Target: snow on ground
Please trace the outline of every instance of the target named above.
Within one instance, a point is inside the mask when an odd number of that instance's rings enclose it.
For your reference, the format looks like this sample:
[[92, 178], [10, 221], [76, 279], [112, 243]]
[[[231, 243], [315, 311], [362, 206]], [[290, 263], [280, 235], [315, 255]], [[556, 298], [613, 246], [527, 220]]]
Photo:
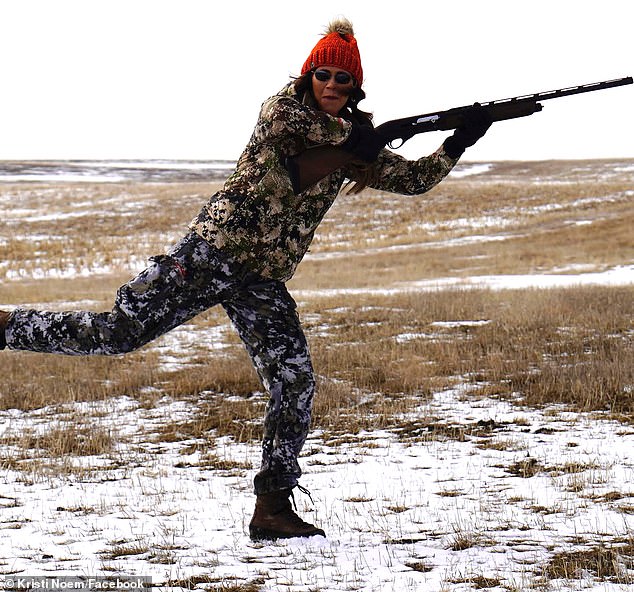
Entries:
[[493, 165], [488, 163], [476, 163], [472, 164], [459, 164], [451, 171], [450, 175], [451, 177], [460, 178], [468, 176], [477, 175], [485, 173], [492, 169]]
[[[204, 581], [227, 586], [252, 583], [264, 591], [304, 592], [409, 590], [463, 591], [477, 588], [519, 590], [535, 587], [554, 551], [615, 547], [634, 538], [634, 429], [606, 418], [554, 409], [526, 409], [495, 400], [470, 398], [466, 387], [440, 393], [408, 418], [395, 418], [395, 427], [410, 419], [410, 432], [373, 432], [326, 444], [319, 433], [312, 433], [303, 453], [304, 483], [312, 492], [314, 504], [300, 494], [297, 501], [302, 515], [325, 529], [329, 537], [261, 544], [249, 541], [247, 528], [254, 502], [250, 483], [259, 459], [258, 445], [238, 445], [225, 438], [217, 441], [215, 449], [192, 452], [195, 441], [165, 442], [155, 436], [162, 425], [194, 416], [193, 404], [164, 398], [150, 410], [127, 398], [25, 412], [11, 410], [0, 413], [0, 437], [4, 470], [0, 477], [0, 578], [30, 575], [149, 576], [155, 585], [177, 588]], [[28, 459], [11, 438], [72, 426], [78, 414], [95, 428], [115, 435], [117, 451], [101, 457], [66, 458], [60, 475], [53, 462], [33, 452]], [[599, 273], [475, 278], [407, 284], [403, 289], [435, 289], [449, 286], [505, 288], [583, 284], [628, 285], [634, 283], [634, 266], [625, 266]], [[593, 580], [590, 570], [572, 579], [548, 583], [552, 590], [626, 591], [629, 585]], [[222, 350], [225, 327], [213, 329], [206, 340]], [[204, 462], [212, 454], [229, 464], [225, 471]], [[183, 364], [170, 356], [169, 342], [159, 353], [165, 364]], [[187, 327], [173, 339], [188, 341]], [[433, 430], [421, 418], [434, 417]]]
[[[0, 575], [14, 578], [21, 575], [151, 576], [155, 585], [177, 585], [194, 576], [224, 583], [257, 582], [263, 591], [468, 590], [467, 582], [483, 578], [499, 581], [497, 589], [528, 589], [537, 578], [554, 549], [592, 548], [632, 536], [631, 502], [634, 495], [634, 432], [615, 422], [581, 414], [534, 411], [493, 400], [471, 400], [465, 388], [439, 393], [410, 419], [415, 423], [420, 415], [437, 417], [436, 427], [464, 429], [465, 438], [411, 438], [378, 431], [327, 446], [316, 433], [308, 440], [302, 460], [305, 471], [304, 484], [312, 491], [314, 506], [301, 494], [297, 502], [303, 515], [324, 527], [329, 537], [264, 544], [250, 542], [246, 529], [252, 511], [251, 470], [210, 470], [201, 461], [201, 452], [187, 453], [188, 442], [153, 442], [152, 430], [194, 412], [186, 403], [163, 400], [152, 410], [126, 398], [78, 406], [98, 427], [112, 430], [123, 442], [114, 456], [76, 461], [95, 469], [76, 476], [6, 470], [0, 480]], [[31, 412], [3, 412], [2, 438], [31, 429], [44, 432], [50, 429], [51, 409]], [[258, 466], [258, 446], [236, 445], [221, 439], [213, 453], [240, 466]], [[594, 582], [588, 573], [571, 584], [558, 583], [554, 589], [627, 590], [625, 585]], [[531, 477], [517, 467], [543, 467]], [[4, 445], [4, 458], [12, 456]]]
[[582, 286], [627, 286], [634, 285], [634, 265], [615, 267], [602, 272], [594, 272], [571, 274], [558, 273], [548, 274], [501, 275], [438, 278], [407, 282], [403, 282], [391, 287], [375, 289], [369, 288], [313, 289], [296, 290], [292, 293], [298, 298], [327, 297], [341, 295], [360, 295], [365, 294], [384, 295], [420, 291], [431, 291], [451, 289], [479, 289], [486, 288], [498, 290], [507, 289], [554, 288]]
[[[544, 584], [543, 573], [554, 552], [610, 548], [632, 540], [634, 529], [634, 430], [606, 417], [551, 409], [533, 410], [490, 399], [470, 398], [467, 386], [439, 393], [409, 417], [395, 419], [395, 426], [410, 422], [410, 429], [367, 433], [327, 443], [314, 431], [303, 452], [304, 483], [311, 491], [315, 503], [298, 493], [300, 514], [325, 529], [328, 537], [261, 544], [250, 541], [247, 528], [254, 502], [250, 483], [259, 461], [259, 447], [219, 439], [212, 450], [194, 450], [196, 441], [165, 442], [155, 436], [163, 425], [192, 417], [196, 409], [191, 403], [162, 399], [150, 410], [127, 398], [24, 412], [13, 410], [1, 412], [0, 433], [5, 470], [0, 478], [0, 576], [7, 578], [23, 575], [150, 576], [155, 585], [176, 588], [207, 581], [226, 586], [252, 583], [264, 591], [304, 592], [409, 590], [463, 591], [477, 588], [521, 590]], [[23, 459], [23, 450], [10, 443], [12, 437], [64, 427], [64, 417], [76, 418], [78, 412], [97, 429], [109, 431], [119, 443], [115, 452], [103, 457], [66, 458], [62, 475], [44, 458]], [[548, 583], [549, 590], [629, 591], [627, 584], [594, 581], [589, 570], [569, 580]], [[598, 274], [560, 275], [557, 282], [586, 283], [586, 275], [598, 283], [632, 283], [633, 267]], [[497, 287], [543, 285], [542, 277], [525, 279], [488, 284]], [[207, 337], [221, 349], [225, 328], [217, 328]], [[226, 471], [204, 461], [211, 455], [227, 463]], [[183, 362], [169, 358], [170, 347], [159, 352], [167, 364]], [[433, 429], [420, 419], [434, 417]], [[174, 338], [187, 340], [187, 330]], [[11, 459], [22, 459], [20, 470]]]
[[[194, 417], [194, 403], [164, 398], [148, 409], [129, 397], [24, 412], [0, 411], [0, 588], [10, 578], [29, 575], [148, 576], [160, 587], [225, 586], [253, 583], [260, 590], [273, 592], [408, 591], [460, 592], [480, 588], [515, 591], [544, 587], [556, 591], [581, 590], [608, 592], [631, 590], [631, 585], [594, 580], [590, 568], [567, 580], [546, 582], [540, 578], [553, 553], [634, 544], [634, 429], [601, 415], [564, 412], [560, 408], [530, 409], [491, 399], [474, 398], [465, 386], [439, 393], [406, 418], [394, 418], [395, 427], [409, 422], [409, 430], [378, 431], [326, 442], [319, 432], [312, 432], [301, 459], [305, 474], [301, 483], [310, 489], [315, 503], [298, 493], [299, 513], [326, 530], [328, 537], [263, 544], [249, 541], [247, 527], [254, 504], [251, 481], [259, 461], [259, 447], [220, 439], [207, 451], [195, 440], [168, 442], [158, 436], [162, 426]], [[634, 264], [598, 272], [593, 269], [562, 269], [539, 275], [451, 277], [405, 283], [379, 290], [309, 290], [293, 292], [297, 298], [356, 293], [377, 293], [489, 287], [493, 289], [634, 284]], [[74, 427], [78, 416], [93, 429], [114, 435], [116, 450], [102, 456], [51, 459], [31, 448], [27, 454], [13, 439]], [[165, 338], [157, 353], [165, 367], [183, 368], [185, 345], [201, 335], [184, 326]], [[76, 277], [110, 270], [78, 267], [14, 272], [0, 267], [8, 281], [34, 277]], [[504, 227], [507, 219], [502, 216], [454, 221], [458, 229]], [[226, 326], [206, 330], [203, 340], [216, 356], [224, 354]], [[505, 241], [504, 234], [472, 234], [425, 245], [443, 247], [461, 242]], [[484, 164], [454, 170], [453, 177], [488, 173], [492, 165]], [[352, 255], [319, 252], [308, 257], [323, 258]], [[624, 572], [632, 568], [631, 551], [620, 567]], [[399, 245], [366, 251], [415, 248], [420, 245]], [[401, 342], [421, 337], [406, 332], [397, 338]], [[214, 454], [222, 463], [207, 462]]]
[[592, 272], [577, 274], [552, 273], [548, 274], [508, 275], [472, 276], [466, 278], [441, 278], [409, 283], [410, 288], [428, 289], [436, 287], [482, 288], [499, 289], [555, 288], [598, 285], [613, 286], [626, 286], [634, 284], [634, 265], [618, 266], [602, 272]]

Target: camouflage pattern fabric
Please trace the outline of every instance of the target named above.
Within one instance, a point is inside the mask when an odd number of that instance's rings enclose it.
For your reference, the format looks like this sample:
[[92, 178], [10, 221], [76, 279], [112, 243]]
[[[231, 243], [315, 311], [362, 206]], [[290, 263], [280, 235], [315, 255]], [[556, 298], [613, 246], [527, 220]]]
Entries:
[[6, 333], [8, 347], [14, 349], [75, 355], [99, 354], [110, 355], [132, 351], [214, 305], [221, 304], [237, 329], [270, 396], [264, 423], [262, 466], [255, 479], [256, 494], [295, 487], [301, 474], [297, 459], [308, 433], [315, 382], [308, 346], [300, 324], [295, 303], [283, 283], [253, 274], [226, 257], [194, 233], [190, 233], [165, 255], [152, 258], [150, 266], [118, 290], [113, 310], [107, 313], [81, 312], [45, 312], [18, 308], [13, 312]]
[[[285, 281], [290, 278], [308, 249], [318, 225], [334, 201], [347, 177], [354, 180], [354, 170], [339, 170], [298, 195], [294, 195], [284, 163], [286, 157], [320, 144], [340, 144], [346, 140], [352, 125], [343, 119], [331, 116], [304, 104], [299, 99], [291, 83], [278, 94], [264, 102], [254, 132], [239, 160], [235, 171], [226, 182], [222, 190], [216, 193], [189, 227], [211, 243], [264, 277]], [[419, 194], [429, 190], [449, 173], [458, 160], [448, 157], [441, 146], [434, 154], [415, 161], [409, 161], [388, 150], [381, 151], [377, 164], [377, 181], [369, 185], [377, 189], [409, 195]]]

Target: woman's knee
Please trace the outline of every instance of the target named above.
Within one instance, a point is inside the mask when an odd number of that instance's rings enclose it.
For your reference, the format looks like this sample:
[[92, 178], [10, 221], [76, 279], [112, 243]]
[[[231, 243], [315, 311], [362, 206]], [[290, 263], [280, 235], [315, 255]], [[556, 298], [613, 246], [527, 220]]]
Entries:
[[130, 318], [119, 309], [116, 306], [112, 313], [106, 315], [98, 328], [102, 352], [105, 355], [114, 355], [130, 353], [140, 348], [150, 340], [146, 337], [144, 329], [138, 322]]
[[291, 370], [281, 371], [281, 377], [282, 407], [301, 416], [308, 416], [309, 419], [316, 387], [316, 381], [312, 369]]

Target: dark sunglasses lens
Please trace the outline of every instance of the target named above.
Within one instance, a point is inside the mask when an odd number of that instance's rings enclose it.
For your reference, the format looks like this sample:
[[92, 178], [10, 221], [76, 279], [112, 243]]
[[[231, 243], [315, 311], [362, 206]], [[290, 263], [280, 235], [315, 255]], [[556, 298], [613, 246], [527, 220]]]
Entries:
[[[345, 72], [338, 72], [334, 75], [336, 84], [346, 85], [350, 83], [352, 79], [351, 75]], [[331, 72], [327, 70], [317, 70], [313, 73], [316, 79], [321, 82], [326, 82], [330, 80], [332, 76]]]

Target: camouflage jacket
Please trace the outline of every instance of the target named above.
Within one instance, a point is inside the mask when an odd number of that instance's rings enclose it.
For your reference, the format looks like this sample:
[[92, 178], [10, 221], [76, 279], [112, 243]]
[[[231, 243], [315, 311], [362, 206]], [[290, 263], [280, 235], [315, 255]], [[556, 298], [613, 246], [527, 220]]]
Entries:
[[[284, 157], [298, 153], [311, 146], [322, 144], [342, 144], [352, 130], [349, 122], [303, 104], [291, 83], [263, 103], [255, 129], [232, 174], [218, 193], [214, 194], [190, 225], [191, 229], [217, 248], [246, 265], [251, 270], [269, 279], [288, 280], [307, 251], [319, 224], [334, 201], [346, 179], [355, 177], [351, 171], [338, 170], [298, 195], [293, 192], [288, 174], [283, 164]], [[434, 154], [412, 162], [384, 148], [378, 157], [376, 181], [370, 184], [372, 188], [408, 195], [424, 193], [441, 181], [458, 161], [447, 156], [441, 146]]]

